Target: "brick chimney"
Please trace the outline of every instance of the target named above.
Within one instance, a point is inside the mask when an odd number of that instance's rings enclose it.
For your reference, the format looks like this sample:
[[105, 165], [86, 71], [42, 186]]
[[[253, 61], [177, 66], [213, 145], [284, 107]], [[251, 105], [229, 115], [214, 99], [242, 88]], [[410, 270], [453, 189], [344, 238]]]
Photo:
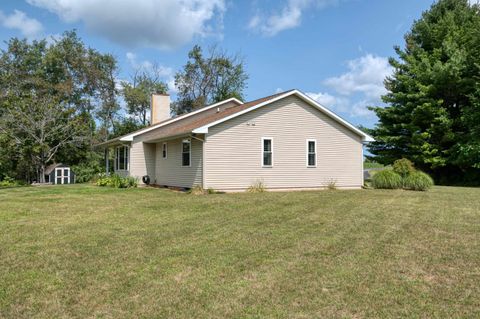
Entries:
[[170, 96], [167, 94], [152, 94], [151, 103], [151, 125], [155, 124], [168, 119], [171, 118], [170, 101]]

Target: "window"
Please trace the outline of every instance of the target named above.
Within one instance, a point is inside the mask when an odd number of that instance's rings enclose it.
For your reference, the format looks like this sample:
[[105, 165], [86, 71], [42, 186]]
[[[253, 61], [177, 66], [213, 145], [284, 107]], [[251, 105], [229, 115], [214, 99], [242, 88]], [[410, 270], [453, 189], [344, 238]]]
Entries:
[[162, 148], [162, 157], [163, 159], [167, 159], [167, 143], [163, 143]]
[[190, 166], [191, 158], [191, 141], [188, 139], [184, 139], [182, 142], [182, 166]]
[[265, 167], [272, 167], [273, 165], [273, 146], [272, 139], [270, 138], [262, 138], [262, 165]]
[[115, 165], [115, 170], [128, 170], [128, 160], [129, 150], [128, 146], [120, 146], [116, 148]]
[[307, 140], [307, 166], [310, 167], [316, 167], [316, 140]]

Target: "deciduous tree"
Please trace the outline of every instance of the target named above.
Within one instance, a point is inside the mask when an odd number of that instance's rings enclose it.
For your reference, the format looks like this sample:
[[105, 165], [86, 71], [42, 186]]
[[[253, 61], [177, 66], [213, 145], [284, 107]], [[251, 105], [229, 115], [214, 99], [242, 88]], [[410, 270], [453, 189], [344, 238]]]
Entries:
[[200, 46], [195, 45], [188, 55], [189, 59], [182, 71], [177, 72], [175, 76], [175, 84], [178, 90], [178, 99], [175, 104], [175, 113], [180, 114], [197, 109], [209, 104], [221, 101], [228, 98], [235, 97], [241, 99], [243, 98], [243, 90], [246, 88], [248, 77], [244, 69], [244, 64], [242, 60], [238, 55], [232, 56], [214, 46], [210, 48], [207, 56], [205, 56]]
[[124, 81], [122, 82], [123, 92], [123, 96], [127, 106], [127, 110], [129, 114], [134, 116], [140, 120], [141, 125], [146, 126], [148, 123], [147, 115], [150, 109], [151, 101], [151, 94], [166, 94], [168, 90], [165, 82], [161, 81], [159, 68], [154, 65], [150, 71], [143, 68], [137, 69], [130, 82]]

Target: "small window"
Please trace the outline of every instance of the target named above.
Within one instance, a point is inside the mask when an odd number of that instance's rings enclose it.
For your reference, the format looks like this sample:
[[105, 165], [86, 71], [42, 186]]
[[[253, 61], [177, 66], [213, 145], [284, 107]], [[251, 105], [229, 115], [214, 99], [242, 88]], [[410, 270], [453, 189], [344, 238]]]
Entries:
[[128, 157], [129, 151], [128, 146], [120, 146], [116, 148], [115, 169], [118, 170], [128, 170]]
[[182, 166], [190, 166], [191, 162], [191, 141], [187, 139], [186, 139], [182, 141]]
[[162, 157], [163, 159], [167, 159], [167, 143], [163, 143], [162, 148]]
[[272, 139], [268, 138], [262, 138], [262, 165], [265, 167], [269, 167], [273, 166], [273, 146]]
[[316, 141], [314, 140], [307, 140], [307, 166], [310, 167], [316, 167]]

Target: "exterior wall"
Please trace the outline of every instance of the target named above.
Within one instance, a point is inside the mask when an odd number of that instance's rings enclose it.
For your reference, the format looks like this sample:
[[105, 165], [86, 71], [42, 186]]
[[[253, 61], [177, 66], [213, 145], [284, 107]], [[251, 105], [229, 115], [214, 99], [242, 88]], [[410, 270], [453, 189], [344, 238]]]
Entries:
[[182, 137], [177, 139], [165, 141], [167, 144], [167, 159], [162, 158], [162, 142], [151, 145], [156, 145], [155, 178], [155, 183], [161, 185], [190, 188], [195, 185], [202, 185], [203, 146], [202, 142], [192, 138], [191, 141], [191, 167], [182, 167]]
[[155, 177], [155, 150], [156, 152], [155, 144], [150, 144], [134, 139], [130, 148], [129, 161], [129, 172], [126, 174], [138, 178], [140, 184], [142, 181], [142, 177], [149, 174], [152, 184]]
[[[333, 180], [338, 188], [360, 188], [363, 184], [363, 153], [361, 137], [295, 96], [291, 96], [211, 127], [207, 135], [205, 145], [205, 186], [220, 190], [243, 190], [256, 181], [263, 181], [268, 189], [304, 189], [324, 187]], [[262, 167], [262, 137], [273, 138], [273, 167], [269, 168]], [[316, 139], [317, 149], [317, 164], [315, 168], [307, 168], [306, 139]]]

